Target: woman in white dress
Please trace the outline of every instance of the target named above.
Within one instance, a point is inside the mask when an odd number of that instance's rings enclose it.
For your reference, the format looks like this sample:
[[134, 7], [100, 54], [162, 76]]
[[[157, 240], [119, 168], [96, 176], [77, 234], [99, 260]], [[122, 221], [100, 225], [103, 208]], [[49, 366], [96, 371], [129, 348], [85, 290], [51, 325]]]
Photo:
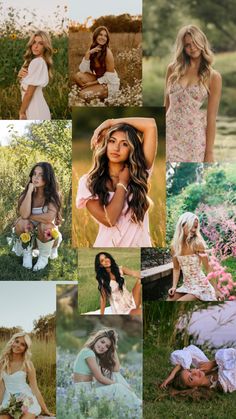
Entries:
[[[171, 362], [175, 367], [161, 385], [161, 389], [165, 389], [171, 383], [175, 388], [182, 390], [190, 388], [194, 388], [203, 387], [211, 389], [216, 389], [221, 391], [230, 393], [236, 390], [236, 348], [224, 348], [216, 351], [214, 360], [210, 361], [202, 351], [194, 345], [190, 345], [182, 350], [177, 350], [172, 353], [170, 357]], [[192, 364], [195, 368], [190, 368]]]
[[[167, 293], [169, 294], [168, 301], [190, 301], [198, 299], [202, 301], [216, 301], [218, 298], [223, 300], [223, 295], [218, 291], [216, 283], [211, 284], [202, 270], [202, 266], [203, 264], [208, 274], [211, 270], [208, 259], [206, 244], [200, 233], [200, 226], [198, 217], [194, 213], [186, 212], [179, 217], [176, 227], [172, 243], [173, 265], [173, 284]], [[177, 288], [181, 269], [183, 273], [183, 285]]]
[[131, 411], [136, 413], [134, 417], [139, 417], [141, 413], [141, 401], [132, 390], [128, 383], [120, 373], [120, 362], [116, 351], [118, 336], [114, 329], [102, 329], [90, 337], [78, 355], [74, 365], [74, 381], [76, 389], [76, 393], [80, 396], [82, 392], [91, 393], [91, 397], [95, 396], [96, 399], [100, 399], [107, 398], [111, 402], [112, 400], [117, 401], [126, 409], [128, 407], [131, 413]]
[[43, 94], [43, 88], [47, 85], [52, 74], [52, 53], [53, 51], [49, 35], [46, 32], [38, 31], [32, 35], [27, 45], [27, 49], [24, 57], [25, 61], [18, 75], [20, 80], [22, 98], [22, 102], [19, 113], [19, 120], [50, 120], [51, 117], [49, 108]]
[[48, 409], [38, 387], [34, 365], [30, 359], [31, 357], [30, 349], [31, 345], [31, 338], [24, 332], [20, 332], [14, 334], [8, 342], [0, 355], [0, 419], [9, 419], [13, 417], [9, 414], [3, 413], [7, 409], [11, 395], [22, 396], [22, 400], [26, 399], [30, 400], [28, 408], [24, 413], [22, 413], [21, 419], [33, 419], [40, 414], [42, 410], [47, 416], [54, 416]]
[[[111, 254], [104, 252], [99, 252], [95, 258], [95, 266], [96, 278], [98, 282], [98, 289], [100, 293], [100, 310], [102, 315], [104, 315], [107, 298], [111, 304], [112, 314], [124, 314], [141, 315], [142, 311], [141, 306], [141, 284], [140, 271], [135, 271], [123, 266], [124, 267], [119, 267]], [[124, 275], [128, 275], [137, 279], [137, 280], [131, 292], [128, 291], [125, 284]]]

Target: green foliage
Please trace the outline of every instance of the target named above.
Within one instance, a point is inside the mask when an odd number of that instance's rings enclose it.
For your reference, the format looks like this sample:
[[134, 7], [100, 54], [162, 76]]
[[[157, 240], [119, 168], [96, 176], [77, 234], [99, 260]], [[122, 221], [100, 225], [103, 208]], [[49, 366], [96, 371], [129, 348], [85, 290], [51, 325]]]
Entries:
[[102, 16], [96, 19], [91, 27], [91, 30], [94, 31], [97, 27], [101, 26], [105, 26], [108, 28], [109, 32], [128, 33], [136, 33], [141, 31], [142, 27], [142, 23], [141, 16], [136, 16], [134, 17], [127, 13], [120, 15], [117, 16], [113, 15]]

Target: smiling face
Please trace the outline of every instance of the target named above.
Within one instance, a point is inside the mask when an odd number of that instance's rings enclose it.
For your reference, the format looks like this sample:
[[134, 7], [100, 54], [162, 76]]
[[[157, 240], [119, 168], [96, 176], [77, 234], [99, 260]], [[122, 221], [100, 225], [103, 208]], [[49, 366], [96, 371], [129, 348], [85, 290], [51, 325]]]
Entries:
[[33, 172], [32, 179], [32, 183], [33, 183], [35, 187], [44, 187], [46, 183], [44, 179], [44, 174], [43, 170], [40, 166], [36, 166]]
[[102, 29], [99, 33], [96, 39], [97, 44], [102, 46], [106, 44], [108, 40], [108, 36], [106, 30], [104, 29]]
[[195, 59], [200, 57], [201, 55], [201, 49], [199, 48], [198, 47], [191, 36], [192, 35], [186, 34], [184, 38], [183, 45], [184, 43], [184, 50], [187, 55], [191, 58]]
[[37, 34], [34, 38], [33, 43], [31, 47], [31, 52], [32, 50], [33, 55], [37, 57], [42, 56], [45, 50], [44, 43], [42, 37], [38, 35]]
[[184, 234], [186, 237], [190, 235], [191, 238], [195, 236], [198, 228], [198, 219], [195, 219], [191, 228], [189, 230], [189, 227], [187, 223], [186, 223], [183, 227]]
[[192, 369], [188, 370], [186, 369], [181, 372], [181, 378], [183, 382], [183, 384], [187, 387], [194, 387], [203, 386], [205, 385], [206, 377], [204, 372], [199, 369]]
[[111, 266], [111, 261], [109, 257], [108, 257], [104, 254], [100, 254], [99, 259], [100, 265], [105, 268], [110, 268]]
[[95, 353], [99, 354], [103, 354], [107, 352], [111, 345], [111, 340], [107, 337], [101, 337], [103, 338], [99, 338], [94, 345], [94, 349]]
[[27, 345], [23, 336], [19, 337], [17, 337], [12, 344], [12, 352], [15, 354], [24, 354], [27, 348]]
[[107, 145], [107, 156], [109, 160], [110, 161], [116, 163], [123, 163], [127, 161], [130, 153], [130, 146], [125, 133], [121, 131], [117, 131], [113, 132], [108, 140]]

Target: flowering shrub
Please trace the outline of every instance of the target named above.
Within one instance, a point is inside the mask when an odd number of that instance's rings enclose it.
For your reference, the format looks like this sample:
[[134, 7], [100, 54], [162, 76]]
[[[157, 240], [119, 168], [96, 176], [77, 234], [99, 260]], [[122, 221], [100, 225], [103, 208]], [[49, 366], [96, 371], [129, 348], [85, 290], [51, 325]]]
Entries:
[[196, 210], [196, 214], [200, 217], [201, 231], [209, 246], [210, 247], [214, 247], [216, 256], [217, 256], [222, 260], [230, 256], [236, 256], [236, 205], [229, 205], [226, 207], [225, 205], [211, 206], [201, 204]]
[[211, 271], [207, 276], [206, 279], [210, 281], [216, 281], [217, 285], [217, 289], [223, 294], [223, 296], [229, 300], [236, 300], [236, 296], [231, 294], [236, 290], [236, 282], [234, 282], [231, 274], [227, 272], [226, 273], [226, 268], [221, 265], [218, 260], [214, 254], [214, 250], [213, 253], [210, 258], [209, 262], [212, 269], [212, 273]]
[[[110, 418], [115, 419], [123, 419], [127, 418], [132, 419], [141, 419], [141, 409], [132, 411], [132, 409], [124, 406], [121, 400], [109, 400], [104, 397], [100, 398], [97, 397], [94, 391], [89, 392], [83, 391], [79, 394], [78, 392], [73, 384], [72, 377], [73, 371], [72, 367], [76, 357], [68, 351], [63, 351], [60, 349], [56, 352], [58, 353], [57, 366], [57, 419], [64, 419], [65, 417], [68, 419], [83, 419], [88, 418], [93, 419], [106, 419]], [[122, 374], [131, 386], [137, 395], [141, 398], [141, 388], [140, 384], [142, 379], [141, 374], [141, 369], [135, 363], [132, 357], [130, 357], [129, 366], [126, 368], [122, 369]]]

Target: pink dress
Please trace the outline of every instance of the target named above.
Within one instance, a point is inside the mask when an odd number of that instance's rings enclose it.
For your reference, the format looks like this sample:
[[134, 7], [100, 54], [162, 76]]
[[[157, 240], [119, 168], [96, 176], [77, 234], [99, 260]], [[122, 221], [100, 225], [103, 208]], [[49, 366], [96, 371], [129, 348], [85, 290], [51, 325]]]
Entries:
[[[109, 298], [110, 306], [111, 304], [112, 314], [129, 314], [132, 309], [136, 309], [136, 306], [132, 293], [128, 291], [124, 282], [123, 286], [123, 290], [121, 291], [118, 284], [115, 280], [111, 280], [110, 283], [111, 290], [111, 294]], [[120, 269], [120, 273], [122, 277], [123, 276], [123, 272], [121, 267]]]
[[176, 292], [195, 295], [199, 300], [204, 301], [217, 301], [214, 287], [209, 282], [201, 269], [201, 264], [199, 256], [200, 255], [194, 254], [191, 255], [177, 256], [178, 261], [183, 274], [183, 285], [175, 290]]
[[185, 87], [181, 86], [181, 84], [177, 82], [169, 87], [169, 98], [170, 104], [166, 116], [166, 135], [167, 161], [176, 162], [203, 162], [205, 153], [206, 143], [206, 112], [200, 109], [207, 96], [207, 90], [202, 84], [195, 84]]
[[[99, 231], [93, 247], [150, 247], [152, 246], [150, 237], [148, 212], [146, 212], [142, 224], [138, 224], [131, 221], [131, 215], [130, 211], [126, 212], [128, 206], [126, 201], [116, 225], [112, 227], [108, 227], [99, 222], [95, 218], [95, 220], [99, 225]], [[76, 202], [77, 208], [85, 208], [89, 199], [98, 199], [98, 195], [93, 197], [87, 186], [88, 175], [86, 173], [79, 181]], [[109, 201], [112, 199], [114, 192], [109, 192]]]

